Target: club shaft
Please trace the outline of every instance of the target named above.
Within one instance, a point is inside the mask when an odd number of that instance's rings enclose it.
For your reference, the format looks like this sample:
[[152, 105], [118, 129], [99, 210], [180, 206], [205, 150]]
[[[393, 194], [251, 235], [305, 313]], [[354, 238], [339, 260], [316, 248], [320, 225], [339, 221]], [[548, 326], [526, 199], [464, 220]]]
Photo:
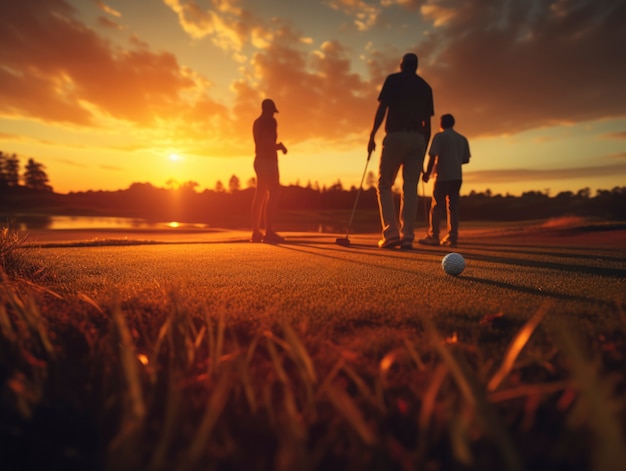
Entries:
[[371, 152], [368, 154], [365, 166], [361, 180], [354, 203], [349, 221], [347, 228], [346, 234], [346, 238], [348, 237], [353, 221], [361, 192], [366, 174], [369, 162], [371, 156]]

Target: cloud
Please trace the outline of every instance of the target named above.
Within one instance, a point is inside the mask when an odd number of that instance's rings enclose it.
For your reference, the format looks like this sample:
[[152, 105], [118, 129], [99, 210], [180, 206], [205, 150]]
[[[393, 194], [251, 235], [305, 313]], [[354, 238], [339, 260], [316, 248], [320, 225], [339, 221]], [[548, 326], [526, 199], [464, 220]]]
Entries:
[[248, 42], [260, 44], [265, 44], [271, 40], [271, 31], [265, 27], [261, 18], [255, 15], [249, 10], [239, 6], [239, 0], [211, 0], [209, 8], [203, 8], [194, 0], [164, 0], [165, 4], [177, 14], [180, 25], [185, 32], [195, 39], [208, 37], [211, 42], [220, 49], [232, 53], [239, 53]]
[[[224, 50], [232, 52], [241, 63], [242, 76], [230, 85], [235, 97], [231, 111], [201, 99], [185, 118], [196, 123], [198, 135], [218, 128], [224, 146], [219, 154], [240, 153], [244, 151], [240, 135], [250, 135], [251, 122], [260, 114], [260, 101], [266, 97], [271, 97], [279, 103], [279, 133], [293, 143], [314, 139], [321, 139], [337, 145], [349, 146], [354, 144], [351, 140], [355, 134], [362, 135], [370, 125], [376, 105], [377, 89], [367, 79], [351, 71], [351, 51], [336, 40], [326, 41], [312, 51], [314, 41], [293, 28], [290, 22], [277, 18], [266, 19], [243, 7], [235, 0], [211, 3], [212, 7], [206, 10], [200, 9], [195, 1], [164, 0], [179, 16], [179, 22], [185, 31], [193, 37], [208, 35], [213, 43]], [[253, 51], [242, 59], [241, 53], [249, 45]], [[232, 37], [232, 41], [222, 41], [225, 36]], [[245, 151], [249, 151], [249, 143], [245, 142]]]
[[123, 15], [120, 12], [114, 9], [101, 0], [96, 0], [96, 4], [99, 9], [108, 14], [117, 18], [119, 18]]
[[[332, 37], [340, 31], [330, 31], [326, 37], [306, 38], [290, 20], [263, 18], [244, 0], [210, 0], [205, 8], [195, 0], [163, 0], [176, 15], [180, 26], [193, 39], [206, 38], [235, 59], [241, 75], [231, 77], [231, 96], [210, 97], [210, 80], [181, 65], [173, 53], [153, 50], [144, 38], [132, 37], [126, 47], [116, 45], [78, 20], [78, 12], [64, 0], [40, 0], [36, 2], [0, 2], [0, 116], [93, 127], [123, 123], [155, 142], [187, 140], [188, 146], [215, 155], [233, 155], [248, 151], [250, 126], [260, 110], [260, 101], [268, 95], [279, 103], [279, 134], [292, 143], [314, 140], [335, 148], [359, 146], [372, 124], [378, 90], [387, 74], [397, 71], [402, 51], [381, 41], [389, 31], [401, 25], [421, 25], [412, 28], [413, 48], [420, 56], [420, 72], [434, 88], [436, 114], [453, 113], [462, 132], [471, 138], [508, 134], [565, 123], [626, 116], [625, 57], [626, 30], [619, 18], [626, 18], [626, 3], [606, 0], [501, 1], [495, 0], [385, 0], [375, 3], [362, 0], [331, 0], [324, 4], [362, 24], [365, 31], [354, 33], [364, 44], [358, 51]], [[106, 14], [97, 20], [112, 28], [123, 14], [98, 0], [97, 7]], [[365, 52], [366, 72], [359, 72], [358, 54]], [[624, 139], [623, 132], [608, 137]]]
[[426, 63], [424, 73], [434, 89], [436, 114], [451, 112], [458, 116], [458, 122], [470, 136], [507, 134], [559, 124], [626, 116], [626, 88], [623, 84], [626, 76], [626, 56], [622, 44], [626, 44], [626, 31], [620, 18], [626, 18], [626, 3], [607, 0], [566, 0], [521, 2], [485, 0], [472, 1], [452, 0], [447, 2], [444, 10], [436, 0], [428, 0], [421, 8], [422, 14], [436, 27], [426, 42], [418, 44], [416, 48]]
[[[336, 143], [349, 140], [351, 136], [363, 134], [371, 124], [376, 104], [376, 90], [358, 74], [350, 71], [350, 52], [336, 41], [326, 42], [312, 55], [291, 46], [294, 35], [287, 27], [276, 33], [276, 40], [266, 49], [258, 52], [252, 57], [250, 74], [257, 82], [254, 87], [245, 78], [236, 83], [237, 103], [238, 119], [243, 120], [260, 114], [260, 100], [267, 95], [276, 101], [280, 111], [278, 117], [279, 131], [293, 141], [303, 141], [322, 137], [328, 141]], [[250, 125], [250, 120], [246, 125], [247, 130]]]
[[329, 0], [327, 3], [331, 9], [343, 12], [344, 14], [353, 18], [353, 23], [359, 31], [366, 31], [372, 28], [375, 24], [381, 11], [381, 8], [363, 0]]
[[0, 115], [87, 126], [94, 126], [100, 117], [108, 117], [148, 127], [161, 119], [175, 115], [183, 108], [182, 94], [194, 88], [196, 84], [179, 65], [175, 56], [166, 52], [156, 53], [136, 42], [131, 49], [117, 48], [75, 19], [76, 12], [63, 0], [41, 0], [36, 5], [31, 2], [1, 2], [0, 7], [0, 65]]
[[15, 141], [20, 141], [24, 138], [22, 136], [15, 134], [12, 133], [0, 132], [0, 140]]
[[621, 140], [626, 139], [626, 131], [620, 131], [622, 132], [618, 132], [608, 133], [601, 136], [601, 137], [607, 139], [616, 139]]
[[123, 30], [124, 28], [123, 26], [114, 21], [107, 17], [101, 16], [99, 17], [98, 18], [98, 24], [101, 26], [115, 30]]
[[531, 181], [553, 181], [586, 178], [608, 177], [617, 174], [626, 173], [626, 162], [603, 166], [592, 166], [551, 169], [502, 169], [471, 171], [464, 172], [464, 183], [471, 184], [483, 183], [494, 184]]
[[80, 168], [88, 168], [90, 167], [82, 162], [78, 162], [74, 160], [62, 158], [55, 158], [53, 157], [50, 159], [64, 164], [70, 166]]

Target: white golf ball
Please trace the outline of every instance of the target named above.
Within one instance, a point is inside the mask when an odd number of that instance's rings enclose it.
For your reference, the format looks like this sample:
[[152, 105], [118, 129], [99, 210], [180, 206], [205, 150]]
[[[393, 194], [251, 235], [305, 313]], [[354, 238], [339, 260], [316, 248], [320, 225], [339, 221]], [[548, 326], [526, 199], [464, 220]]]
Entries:
[[448, 274], [453, 275], [458, 275], [462, 273], [466, 265], [463, 256], [458, 253], [448, 253], [442, 260], [442, 267], [444, 271]]

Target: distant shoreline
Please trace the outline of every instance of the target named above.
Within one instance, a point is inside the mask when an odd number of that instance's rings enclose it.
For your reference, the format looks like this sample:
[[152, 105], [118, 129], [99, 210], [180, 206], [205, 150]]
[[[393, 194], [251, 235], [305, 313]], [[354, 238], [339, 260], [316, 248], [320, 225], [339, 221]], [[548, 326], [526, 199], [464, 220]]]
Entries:
[[[603, 248], [623, 251], [620, 256], [626, 258], [626, 223], [592, 222], [577, 218], [564, 218], [551, 220], [512, 223], [470, 222], [463, 224], [460, 231], [459, 251], [464, 245], [489, 244], [495, 247], [508, 244], [543, 245], [547, 247], [572, 246]], [[25, 246], [73, 245], [77, 244], [98, 246], [109, 245], [131, 245], [145, 243], [225, 243], [248, 242], [249, 230], [222, 228], [183, 226], [179, 227], [129, 228], [104, 228], [44, 229], [19, 231], [20, 235], [26, 238]], [[337, 235], [344, 235], [338, 232], [290, 231], [280, 231], [289, 241], [299, 241], [327, 239], [332, 242]], [[375, 246], [380, 234], [373, 231], [365, 233], [351, 233], [351, 238], [362, 239], [363, 243]], [[421, 228], [417, 228], [415, 236], [419, 237]]]

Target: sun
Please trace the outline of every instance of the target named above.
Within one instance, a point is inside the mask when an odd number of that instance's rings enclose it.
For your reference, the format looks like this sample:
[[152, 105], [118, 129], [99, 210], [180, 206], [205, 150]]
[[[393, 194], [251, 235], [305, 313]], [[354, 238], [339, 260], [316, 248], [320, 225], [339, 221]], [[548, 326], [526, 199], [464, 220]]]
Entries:
[[168, 157], [168, 159], [172, 162], [179, 162], [183, 160], [181, 156], [178, 154], [174, 153], [170, 153]]

